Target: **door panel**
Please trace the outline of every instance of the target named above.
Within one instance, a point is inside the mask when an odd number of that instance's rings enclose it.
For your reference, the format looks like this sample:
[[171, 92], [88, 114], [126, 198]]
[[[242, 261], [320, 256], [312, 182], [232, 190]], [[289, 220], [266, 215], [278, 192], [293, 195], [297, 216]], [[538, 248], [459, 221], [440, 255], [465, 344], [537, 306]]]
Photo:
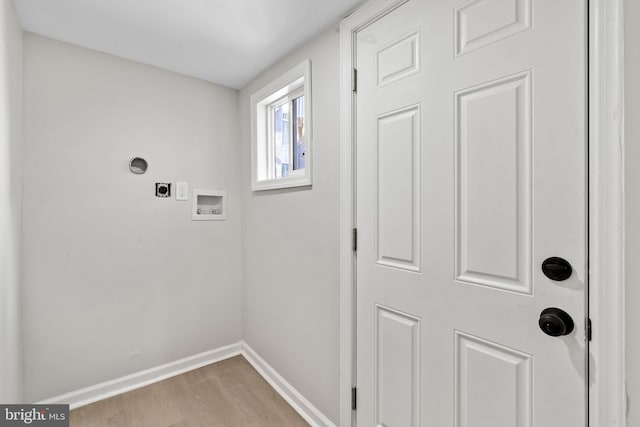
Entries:
[[375, 211], [377, 223], [376, 232], [377, 264], [414, 271], [420, 270], [420, 129], [420, 105], [391, 112], [377, 118], [376, 145], [376, 172], [375, 181], [377, 202]]
[[[584, 334], [586, 279], [586, 1], [544, 0], [408, 0], [357, 32], [355, 61], [359, 73], [356, 103], [357, 179], [357, 349], [358, 425], [394, 427], [418, 426], [493, 427], [584, 427], [586, 410], [586, 346]], [[541, 311], [548, 307], [560, 307], [572, 316], [576, 328], [566, 336], [550, 337], [537, 326]], [[569, 279], [556, 283], [543, 275], [540, 264], [550, 256], [564, 257], [575, 270]]]
[[531, 0], [477, 0], [467, 2], [455, 9], [456, 54], [461, 55], [499, 41], [531, 28]]
[[420, 70], [419, 51], [420, 35], [419, 31], [415, 31], [394, 41], [376, 52], [376, 63], [377, 85], [379, 87], [407, 77], [412, 74], [416, 73]]
[[[532, 423], [532, 387], [533, 383], [532, 372], [532, 356], [491, 342], [456, 331], [456, 384], [455, 407], [456, 427], [490, 426], [495, 427], [530, 427]], [[490, 388], [492, 393], [486, 393]]]
[[[456, 232], [458, 236], [456, 254], [457, 279], [464, 282], [530, 294], [531, 290], [531, 121], [531, 71], [509, 77], [461, 91], [456, 94], [456, 113], [455, 120], [456, 142]], [[487, 251], [487, 242], [491, 242], [491, 251]]]
[[420, 374], [421, 348], [420, 319], [414, 317], [377, 304], [376, 335], [376, 371], [375, 376], [376, 380], [375, 389], [377, 410], [376, 419], [376, 425], [400, 425], [410, 427], [418, 426], [420, 402]]

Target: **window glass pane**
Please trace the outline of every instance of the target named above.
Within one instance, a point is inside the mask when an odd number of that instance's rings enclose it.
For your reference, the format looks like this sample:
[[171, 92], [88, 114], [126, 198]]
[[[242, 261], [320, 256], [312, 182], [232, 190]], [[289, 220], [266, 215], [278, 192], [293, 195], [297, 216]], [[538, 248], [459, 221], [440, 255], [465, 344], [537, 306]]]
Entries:
[[290, 152], [290, 135], [289, 104], [288, 102], [273, 108], [273, 122], [274, 126], [273, 131], [274, 151], [275, 163], [274, 161], [275, 173], [275, 177], [278, 178], [289, 176]]
[[293, 113], [292, 111], [293, 122], [295, 126], [293, 130], [293, 145], [292, 149], [293, 161], [293, 170], [305, 169], [305, 140], [304, 135], [305, 135], [304, 112], [304, 96], [299, 97], [294, 99], [292, 105]]

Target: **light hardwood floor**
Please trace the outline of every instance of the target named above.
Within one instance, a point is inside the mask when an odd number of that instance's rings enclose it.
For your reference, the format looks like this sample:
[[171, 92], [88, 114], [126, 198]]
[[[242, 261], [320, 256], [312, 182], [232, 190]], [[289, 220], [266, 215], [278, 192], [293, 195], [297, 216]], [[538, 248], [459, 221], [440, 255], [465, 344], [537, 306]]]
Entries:
[[291, 408], [241, 355], [231, 358], [148, 386], [70, 411], [70, 427], [116, 426], [121, 427], [175, 427], [182, 426], [205, 427], [209, 426], [240, 427], [246, 426], [285, 427], [309, 426], [306, 422]]

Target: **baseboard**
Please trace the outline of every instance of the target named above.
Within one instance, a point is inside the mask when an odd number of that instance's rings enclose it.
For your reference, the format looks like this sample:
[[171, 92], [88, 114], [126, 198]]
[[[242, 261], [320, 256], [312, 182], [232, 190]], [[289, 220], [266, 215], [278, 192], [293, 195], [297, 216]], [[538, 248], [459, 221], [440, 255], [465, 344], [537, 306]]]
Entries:
[[180, 374], [241, 354], [256, 370], [281, 396], [299, 415], [313, 427], [337, 427], [326, 416], [314, 406], [263, 359], [244, 341], [240, 341], [231, 345], [225, 346], [122, 377], [37, 402], [39, 404], [69, 404], [71, 409], [73, 409], [149, 385]]
[[69, 404], [71, 409], [79, 407], [152, 384], [177, 375], [235, 356], [243, 353], [244, 342], [240, 342], [185, 358], [119, 378], [50, 398], [36, 403], [41, 404]]
[[330, 420], [289, 383], [273, 368], [252, 349], [246, 342], [242, 342], [242, 354], [247, 360], [260, 374], [283, 398], [301, 417], [313, 427], [336, 427], [334, 423]]
[[40, 401], [38, 404], [67, 404], [73, 409], [133, 390], [147, 386], [204, 366], [241, 354], [255, 369], [301, 417], [313, 427], [337, 427], [327, 417], [314, 406], [248, 345], [243, 340], [234, 344], [201, 353], [129, 375]]

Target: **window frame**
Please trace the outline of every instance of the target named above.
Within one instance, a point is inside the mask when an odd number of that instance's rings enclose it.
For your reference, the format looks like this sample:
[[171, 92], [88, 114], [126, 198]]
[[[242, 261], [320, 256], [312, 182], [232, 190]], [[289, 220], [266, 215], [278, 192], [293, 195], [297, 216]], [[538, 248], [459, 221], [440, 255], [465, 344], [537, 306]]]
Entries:
[[[257, 191], [304, 186], [312, 186], [312, 150], [311, 77], [311, 64], [309, 59], [302, 62], [265, 86], [251, 96], [251, 141], [252, 163], [252, 191]], [[291, 104], [293, 100], [304, 95], [304, 138], [305, 168], [296, 170], [290, 169], [290, 174], [285, 177], [275, 178], [275, 157], [272, 131], [274, 127], [272, 113], [274, 108], [286, 102]], [[290, 125], [289, 133], [296, 131], [295, 126]], [[290, 137], [290, 150], [293, 142]]]

